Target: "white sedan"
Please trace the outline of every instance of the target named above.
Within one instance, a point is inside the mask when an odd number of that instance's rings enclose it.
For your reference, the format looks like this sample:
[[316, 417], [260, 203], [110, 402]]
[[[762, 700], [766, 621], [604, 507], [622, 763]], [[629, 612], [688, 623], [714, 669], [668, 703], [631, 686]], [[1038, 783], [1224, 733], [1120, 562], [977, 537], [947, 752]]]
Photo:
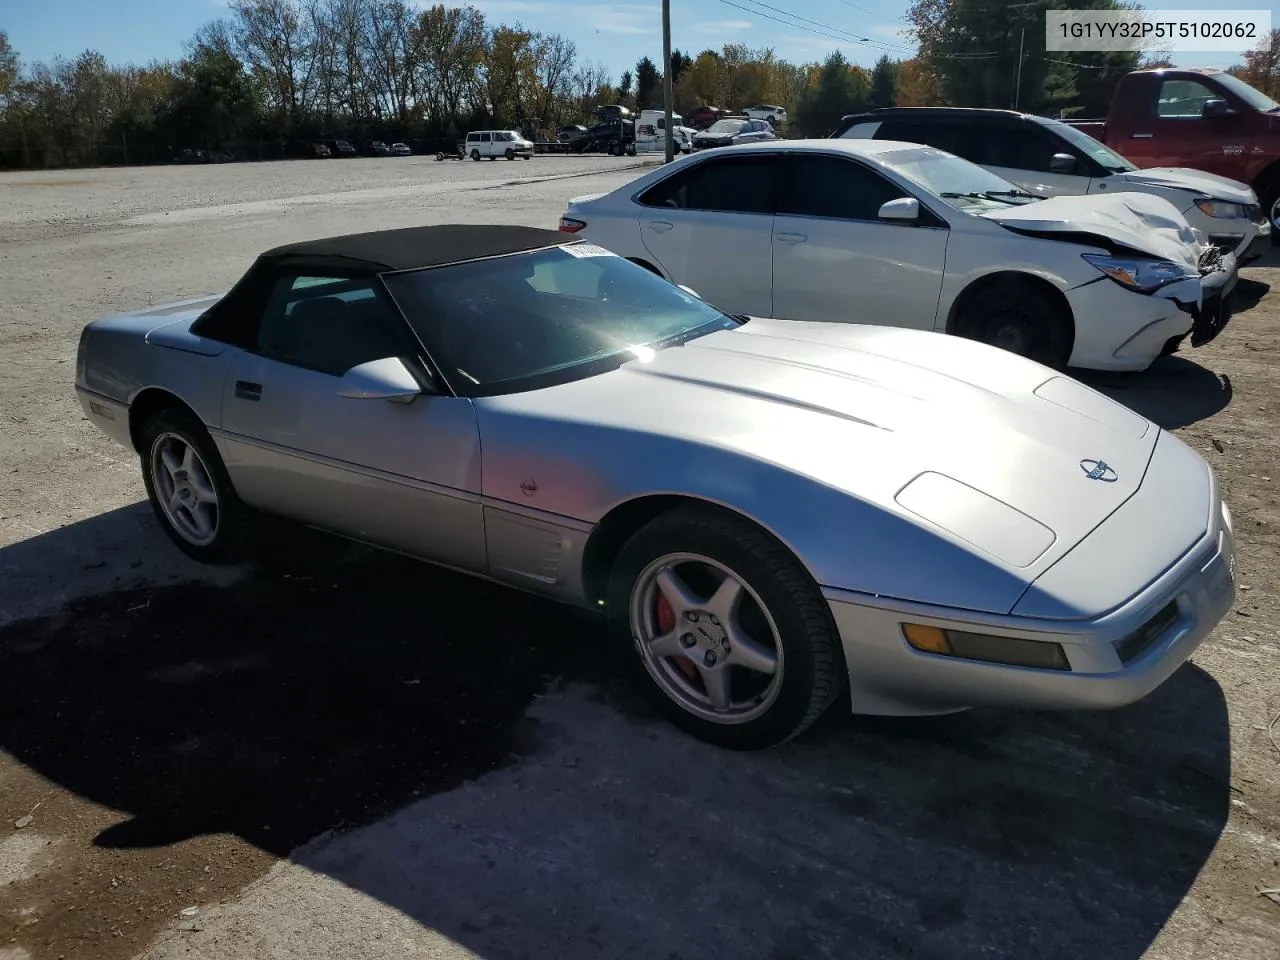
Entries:
[[582, 236], [697, 292], [726, 313], [795, 320], [873, 323], [951, 333], [1002, 347], [1059, 369], [1069, 366], [1108, 370], [1143, 370], [1162, 354], [1174, 351], [1188, 334], [1196, 347], [1215, 337], [1229, 319], [1229, 294], [1238, 279], [1235, 258], [1210, 247], [1168, 200], [1136, 193], [1038, 200], [997, 175], [942, 150], [894, 141], [821, 139], [771, 142], [706, 151], [661, 167], [611, 192], [571, 199], [559, 229]]

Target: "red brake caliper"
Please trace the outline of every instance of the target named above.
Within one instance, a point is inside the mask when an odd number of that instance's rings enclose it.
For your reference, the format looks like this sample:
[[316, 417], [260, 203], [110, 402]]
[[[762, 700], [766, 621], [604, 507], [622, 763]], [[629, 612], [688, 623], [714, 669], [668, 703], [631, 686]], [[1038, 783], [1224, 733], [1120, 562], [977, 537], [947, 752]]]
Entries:
[[[667, 634], [676, 628], [676, 618], [674, 612], [669, 602], [662, 593], [658, 590], [656, 602], [656, 616], [658, 629], [660, 634]], [[697, 669], [687, 657], [681, 656], [674, 659], [675, 663], [684, 674], [691, 680], [697, 679]]]

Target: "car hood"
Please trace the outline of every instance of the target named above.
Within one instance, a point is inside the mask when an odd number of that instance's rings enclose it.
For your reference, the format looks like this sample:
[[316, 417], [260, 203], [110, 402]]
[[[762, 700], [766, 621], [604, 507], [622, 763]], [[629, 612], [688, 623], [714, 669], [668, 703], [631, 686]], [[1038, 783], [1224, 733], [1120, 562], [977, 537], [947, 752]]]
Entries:
[[1148, 194], [1124, 192], [1097, 196], [1061, 196], [985, 213], [980, 215], [1015, 231], [1040, 235], [1065, 234], [1064, 241], [1087, 234], [1100, 237], [1112, 244], [1152, 256], [1161, 257], [1196, 270], [1204, 241], [1173, 204], [1163, 198]]
[[[1003, 613], [1012, 609], [1027, 586], [1139, 490], [1160, 430], [1156, 425], [1069, 377], [1005, 351], [942, 334], [848, 323], [794, 322], [754, 318], [739, 328], [712, 334], [603, 375], [533, 392], [481, 401], [481, 429], [486, 435], [486, 473], [497, 485], [486, 494], [521, 502], [519, 489], [500, 489], [501, 479], [551, 475], [551, 449], [566, 460], [566, 485], [579, 486], [582, 465], [606, 450], [628, 461], [634, 482], [666, 492], [696, 487], [702, 495], [735, 504], [777, 531], [774, 519], [822, 504], [823, 524], [849, 530], [847, 536], [889, 540], [855, 552], [841, 532], [835, 562], [810, 568], [825, 585]], [[918, 573], [908, 562], [881, 562], [875, 557], [934, 547], [997, 573], [979, 588]], [[758, 472], [761, 467], [806, 480], [803, 493], [778, 494]], [[541, 507], [593, 522], [600, 517], [576, 514], [574, 501], [591, 500], [580, 490], [560, 504], [549, 498]], [[497, 450], [526, 444], [540, 436], [543, 446], [506, 462]], [[516, 414], [506, 426], [488, 419], [496, 409]], [[731, 488], [732, 496], [713, 492], [720, 485]]]
[[1132, 184], [1183, 190], [1204, 197], [1247, 205], [1255, 204], [1258, 198], [1247, 184], [1224, 177], [1188, 168], [1151, 168], [1115, 174], [1113, 178]]

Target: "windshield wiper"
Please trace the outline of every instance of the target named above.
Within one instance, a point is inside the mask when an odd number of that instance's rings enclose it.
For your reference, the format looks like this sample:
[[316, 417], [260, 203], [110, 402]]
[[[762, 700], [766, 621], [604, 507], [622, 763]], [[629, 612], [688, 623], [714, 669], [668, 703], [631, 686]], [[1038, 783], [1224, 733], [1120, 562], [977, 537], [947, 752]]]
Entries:
[[[980, 199], [990, 199], [1011, 204], [1017, 204], [1011, 197], [1023, 195], [1021, 191], [988, 191], [984, 192], [943, 192], [938, 195], [945, 199], [957, 198]], [[1038, 199], [1030, 194], [1024, 195]]]

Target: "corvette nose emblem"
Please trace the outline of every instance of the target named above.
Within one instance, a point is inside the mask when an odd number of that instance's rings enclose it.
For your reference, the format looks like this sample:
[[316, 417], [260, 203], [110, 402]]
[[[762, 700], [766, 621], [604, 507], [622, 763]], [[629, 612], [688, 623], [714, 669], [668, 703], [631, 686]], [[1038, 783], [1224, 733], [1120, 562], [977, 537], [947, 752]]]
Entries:
[[531, 479], [526, 479], [521, 483], [520, 488], [523, 493], [527, 496], [532, 496], [537, 492], [538, 488], [536, 482]]
[[1117, 472], [1104, 461], [1092, 459], [1084, 459], [1079, 462], [1081, 468], [1089, 479], [1107, 482], [1115, 482], [1118, 478]]

